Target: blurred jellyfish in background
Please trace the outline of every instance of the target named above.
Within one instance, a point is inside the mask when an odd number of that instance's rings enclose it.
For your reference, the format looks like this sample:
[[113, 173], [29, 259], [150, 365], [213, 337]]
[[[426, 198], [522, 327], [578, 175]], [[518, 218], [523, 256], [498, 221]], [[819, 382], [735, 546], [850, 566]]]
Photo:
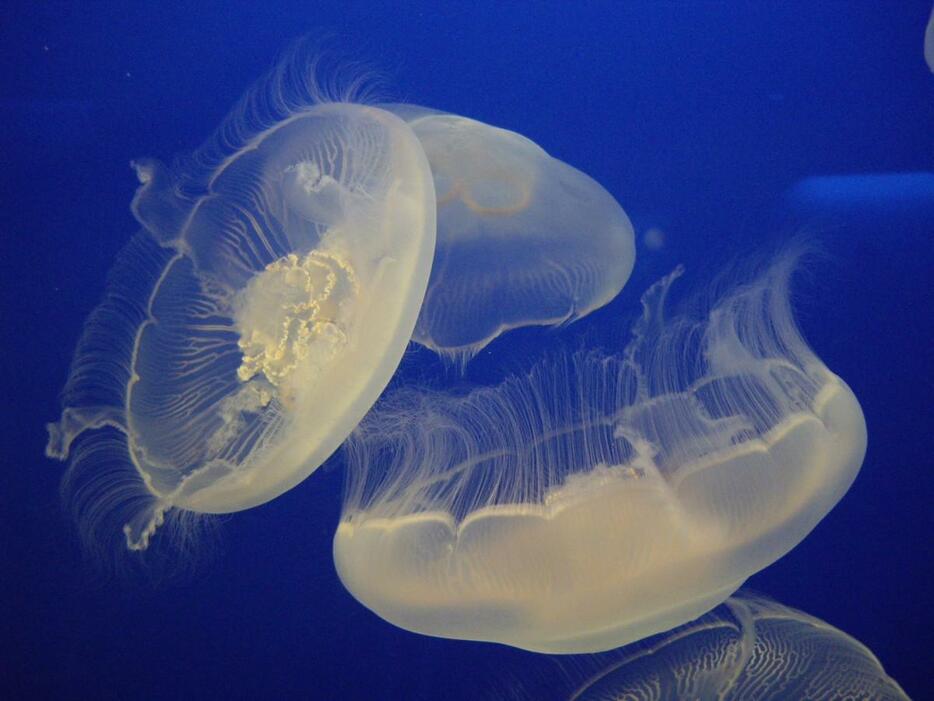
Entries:
[[811, 175], [798, 181], [784, 193], [782, 200], [782, 215], [786, 226], [822, 231], [822, 237], [845, 236], [848, 242], [846, 251], [853, 263], [860, 268], [860, 256], [878, 256], [889, 247], [905, 252], [911, 250], [911, 259], [923, 267], [923, 261], [931, 260], [930, 245], [931, 223], [934, 219], [934, 172], [907, 172]]
[[661, 250], [665, 245], [667, 237], [665, 233], [661, 228], [652, 226], [644, 231], [642, 239], [643, 244], [647, 250], [654, 251]]
[[817, 215], [860, 218], [864, 220], [868, 216], [882, 218], [890, 221], [893, 216], [914, 219], [928, 224], [934, 213], [934, 172], [906, 172], [902, 173], [878, 173], [823, 175], [807, 177], [796, 183], [785, 195], [785, 203], [793, 212], [813, 216]]
[[861, 407], [847, 385], [821, 362], [798, 334], [789, 305], [789, 282], [799, 254], [790, 249], [756, 276], [736, 283], [700, 318], [665, 316], [665, 299], [680, 270], [657, 283], [643, 296], [643, 316], [634, 326], [630, 343], [618, 356], [589, 352], [542, 362], [527, 375], [461, 395], [402, 389], [377, 405], [347, 442], [348, 479], [344, 508], [333, 546], [336, 568], [345, 586], [360, 602], [391, 623], [409, 630], [442, 637], [493, 641], [539, 652], [574, 653], [608, 650], [682, 624], [722, 603], [751, 575], [779, 558], [801, 541], [846, 492], [859, 470], [867, 442]]
[[924, 43], [924, 56], [929, 69], [934, 73], [934, 7], [932, 7], [932, 12], [925, 30]]
[[[150, 160], [134, 163], [140, 182], [132, 210], [144, 229], [123, 253], [104, 302], [87, 322], [63, 396], [62, 418], [49, 426], [48, 456], [72, 461], [63, 486], [89, 545], [101, 544], [122, 531], [129, 549], [145, 549], [168, 515], [236, 512], [271, 500], [305, 479], [333, 453], [384, 390], [412, 339], [463, 362], [503, 331], [521, 325], [566, 323], [609, 301], [623, 285], [633, 266], [632, 230], [622, 208], [596, 183], [517, 134], [425, 108], [366, 105], [358, 75], [330, 80], [351, 87], [327, 91], [316, 84], [316, 64], [300, 46], [248, 93], [205, 146], [170, 169]], [[445, 235], [435, 256], [436, 228]]]
[[909, 699], [897, 682], [888, 676], [876, 656], [860, 642], [819, 619], [761, 597], [743, 594], [729, 598], [722, 606], [696, 620], [650, 640], [604, 654], [537, 661], [512, 675], [516, 678], [484, 698], [518, 701], [580, 701], [718, 699], [725, 701], [781, 701], [792, 699], [891, 701]]
[[635, 254], [633, 229], [626, 214], [614, 198], [589, 176], [550, 156], [539, 146], [520, 134], [463, 117], [409, 105], [384, 106], [406, 120], [420, 140], [430, 163], [437, 195], [438, 237], [432, 273], [413, 339], [452, 360], [464, 363], [504, 331], [522, 326], [567, 324], [610, 302], [622, 288], [632, 272]]
[[374, 402], [394, 372], [411, 337], [428, 281], [435, 240], [435, 195], [427, 158], [412, 130], [391, 112], [349, 102], [359, 97], [351, 87], [337, 102], [329, 100], [310, 79], [314, 68], [292, 56], [247, 94], [205, 147], [170, 170], [151, 160], [134, 164], [141, 183], [132, 207], [144, 230], [123, 255], [104, 303], [91, 316], [77, 350], [64, 396], [62, 420], [49, 426], [48, 455], [65, 459], [82, 432], [105, 427], [114, 428], [76, 446], [65, 486], [88, 540], [106, 539], [111, 517], [121, 519], [128, 547], [143, 550], [171, 507], [202, 513], [233, 512], [266, 502], [300, 482], [328, 458]]

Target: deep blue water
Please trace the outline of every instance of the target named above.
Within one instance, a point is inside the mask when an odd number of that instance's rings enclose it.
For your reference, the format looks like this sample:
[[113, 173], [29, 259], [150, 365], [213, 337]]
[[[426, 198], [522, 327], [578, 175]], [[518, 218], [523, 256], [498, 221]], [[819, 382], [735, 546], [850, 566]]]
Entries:
[[[725, 262], [758, 253], [803, 230], [825, 250], [797, 291], [796, 307], [805, 336], [829, 367], [846, 379], [862, 403], [869, 429], [869, 454], [852, 490], [803, 543], [748, 583], [756, 590], [820, 618], [864, 642], [913, 699], [934, 696], [934, 555], [934, 410], [934, 196], [929, 179], [819, 181], [816, 187], [792, 189], [809, 176], [934, 172], [934, 78], [921, 55], [928, 1], [779, 2], [668, 2], [500, 3], [496, 2], [28, 3], [5, 5], [0, 22], [0, 387], [4, 401], [0, 432], [0, 698], [170, 698], [475, 699], [485, 680], [523, 670], [531, 654], [497, 646], [428, 639], [390, 627], [355, 602], [338, 583], [329, 552], [342, 487], [339, 461], [275, 501], [224, 520], [187, 575], [149, 585], [136, 576], [102, 580], [87, 566], [57, 497], [62, 465], [44, 459], [45, 423], [58, 417], [58, 397], [82, 323], [102, 294], [106, 272], [136, 227], [128, 206], [137, 183], [127, 163], [137, 156], [171, 157], [198, 147], [243, 92], [297, 35], [329, 33], [384, 74], [390, 95], [520, 131], [603, 184], [630, 214], [638, 235], [655, 226], [667, 234], [658, 252], [639, 247], [635, 274], [617, 301], [565, 332], [572, 346], [594, 325], [626, 327], [644, 287], [682, 261], [699, 286]], [[525, 331], [498, 340], [469, 367], [466, 380], [485, 382], [532, 361], [539, 345], [566, 342], [553, 333]], [[412, 353], [402, 371], [417, 379], [443, 372], [427, 353]]]

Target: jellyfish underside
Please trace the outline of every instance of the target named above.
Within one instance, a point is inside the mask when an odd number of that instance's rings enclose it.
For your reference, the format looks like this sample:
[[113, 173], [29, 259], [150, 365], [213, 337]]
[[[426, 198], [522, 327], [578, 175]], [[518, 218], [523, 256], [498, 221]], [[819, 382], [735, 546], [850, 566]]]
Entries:
[[725, 701], [779, 701], [785, 699], [849, 699], [900, 700], [908, 698], [897, 682], [888, 676], [876, 656], [861, 643], [831, 625], [803, 613], [761, 597], [741, 593], [703, 617], [656, 638], [616, 651], [574, 659], [577, 664], [559, 664], [536, 678], [524, 669], [519, 676], [523, 679], [510, 691], [496, 694], [496, 698], [593, 701], [613, 699], [721, 699]]
[[348, 482], [344, 513], [333, 541], [338, 574], [351, 593], [380, 616], [404, 629], [444, 637], [494, 641], [536, 651], [558, 653], [594, 652], [617, 647], [689, 621], [726, 599], [747, 577], [780, 557], [798, 543], [846, 492], [860, 466], [866, 443], [864, 419], [853, 393], [812, 354], [796, 331], [786, 297], [793, 256], [785, 256], [760, 277], [723, 298], [702, 321], [663, 320], [663, 302], [675, 274], [657, 284], [643, 297], [644, 313], [625, 352], [613, 358], [591, 353], [541, 364], [528, 376], [462, 396], [407, 391], [377, 407], [352, 436], [348, 446]]
[[471, 119], [412, 105], [384, 105], [409, 123], [423, 147], [432, 169], [437, 199], [438, 237], [430, 281], [412, 339], [450, 359], [466, 361], [505, 331], [523, 326], [564, 324], [586, 315], [615, 298], [627, 280], [634, 266], [634, 234], [628, 218], [616, 200], [590, 177], [550, 155], [527, 137]]
[[[301, 481], [330, 456], [376, 399], [397, 367], [412, 333], [429, 275], [435, 235], [435, 198], [429, 167], [418, 141], [402, 120], [383, 110], [349, 103], [324, 103], [280, 118], [230, 148], [231, 123], [244, 117], [235, 113], [219, 138], [226, 151], [205, 165], [192, 158], [191, 172], [171, 173], [152, 161], [136, 164], [141, 183], [133, 208], [149, 237], [170, 252], [148, 290], [140, 279], [111, 295], [89, 324], [85, 339], [125, 335], [127, 298], [138, 298], [139, 317], [128, 349], [101, 348], [100, 342], [83, 342], [76, 355], [61, 422], [50, 427], [49, 455], [67, 457], [72, 441], [84, 431], [110, 424], [125, 435], [112, 449], [133, 464], [151, 500], [135, 514], [127, 515], [126, 536], [130, 548], [144, 548], [170, 507], [205, 513], [233, 512], [268, 501]], [[109, 406], [81, 402], [103, 394], [115, 398]], [[70, 472], [93, 472], [97, 467], [77, 460]]]

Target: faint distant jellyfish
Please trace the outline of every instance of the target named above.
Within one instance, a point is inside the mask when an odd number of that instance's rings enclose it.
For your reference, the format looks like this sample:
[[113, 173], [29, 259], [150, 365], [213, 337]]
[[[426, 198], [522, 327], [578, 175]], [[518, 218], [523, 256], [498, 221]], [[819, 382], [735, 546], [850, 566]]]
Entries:
[[650, 227], [644, 232], [642, 240], [645, 248], [651, 251], [657, 251], [661, 249], [665, 246], [666, 236], [665, 232], [661, 229], [657, 227]]
[[786, 255], [758, 277], [726, 294], [702, 319], [664, 318], [664, 300], [678, 271], [653, 286], [643, 297], [643, 314], [625, 351], [616, 357], [585, 353], [540, 364], [528, 375], [460, 396], [404, 390], [386, 399], [369, 414], [347, 443], [348, 481], [344, 508], [333, 546], [336, 568], [345, 586], [362, 603], [388, 621], [409, 630], [441, 637], [493, 641], [531, 650], [556, 653], [594, 652], [617, 647], [689, 621], [725, 600], [750, 576], [794, 548], [841, 498], [855, 478], [866, 448], [866, 429], [859, 404], [849, 388], [810, 351], [795, 327], [788, 301], [788, 284], [796, 256]]
[[924, 56], [929, 69], [934, 73], [934, 9], [933, 7], [925, 30], [924, 43]]
[[386, 105], [411, 125], [429, 158], [437, 195], [438, 234], [432, 274], [413, 340], [457, 361], [468, 360], [500, 334], [518, 326], [566, 324], [610, 302], [620, 291], [634, 268], [634, 236], [630, 221], [616, 200], [590, 177], [552, 156], [525, 136], [467, 118], [410, 105]]
[[908, 700], [907, 695], [868, 648], [842, 631], [812, 616], [760, 597], [745, 595], [729, 598], [723, 606], [702, 617], [657, 638], [607, 653], [567, 659], [574, 664], [543, 665], [539, 675], [527, 667], [521, 671], [522, 680], [495, 694], [495, 698], [519, 701], [604, 701], [610, 699], [719, 699], [723, 701], [783, 701], [789, 699], [862, 699], [878, 701]]
[[305, 95], [290, 95], [296, 84], [289, 65], [278, 69], [240, 104], [209, 144], [171, 174], [151, 161], [136, 164], [141, 183], [133, 211], [146, 230], [124, 256], [106, 300], [91, 318], [77, 350], [59, 423], [50, 425], [48, 455], [65, 459], [76, 437], [88, 430], [111, 426], [109, 444], [74, 453], [66, 482], [87, 529], [100, 528], [99, 519], [119, 513], [129, 547], [142, 550], [170, 508], [203, 513], [233, 512], [264, 503], [302, 481], [332, 454], [384, 389], [409, 343], [428, 281], [435, 239], [435, 198], [428, 160], [410, 127], [388, 111], [356, 104], [314, 101], [314, 86], [304, 85]]

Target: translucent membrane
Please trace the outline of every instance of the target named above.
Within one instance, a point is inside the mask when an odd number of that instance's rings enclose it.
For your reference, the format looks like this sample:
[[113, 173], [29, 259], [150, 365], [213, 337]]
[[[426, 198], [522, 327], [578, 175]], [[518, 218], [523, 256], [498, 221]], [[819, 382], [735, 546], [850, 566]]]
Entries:
[[763, 598], [744, 595], [734, 597], [709, 614], [654, 639], [616, 651], [564, 661], [543, 668], [537, 679], [533, 677], [534, 664], [528, 666], [516, 674], [525, 681], [508, 685], [510, 690], [490, 697], [535, 701], [602, 701], [622, 699], [719, 699], [723, 701], [785, 701], [791, 699], [860, 699], [880, 701], [908, 700], [908, 696], [883, 668], [876, 656], [857, 640], [829, 624], [801, 612]]
[[430, 284], [412, 339], [454, 360], [467, 360], [503, 332], [522, 326], [566, 324], [606, 304], [622, 289], [632, 270], [635, 256], [633, 230], [628, 218], [616, 200], [592, 178], [552, 156], [525, 136], [463, 117], [408, 105], [386, 105], [410, 124], [425, 150], [431, 166], [437, 196], [438, 238]]
[[615, 358], [589, 353], [543, 363], [526, 376], [460, 397], [407, 390], [389, 399], [368, 415], [348, 444], [347, 502], [332, 547], [342, 582], [359, 601], [390, 622], [413, 631], [445, 637], [494, 641], [537, 651], [567, 653], [607, 650], [673, 627], [698, 616], [726, 599], [744, 580], [795, 546], [845, 493], [859, 469], [866, 447], [866, 430], [859, 404], [849, 388], [814, 356], [796, 331], [788, 304], [788, 280], [795, 256], [787, 255], [753, 281], [733, 288], [700, 320], [664, 319], [664, 299], [678, 272], [659, 282], [643, 296], [644, 313], [626, 350]]
[[435, 240], [435, 197], [428, 162], [414, 133], [401, 119], [386, 111], [361, 105], [286, 98], [295, 85], [287, 64], [249, 94], [206, 147], [171, 172], [153, 161], [135, 164], [141, 183], [133, 210], [146, 231], [124, 255], [104, 304], [90, 318], [75, 358], [60, 422], [50, 425], [49, 455], [65, 459], [75, 438], [86, 430], [111, 426], [110, 443], [75, 453], [66, 486], [91, 530], [105, 514], [121, 513], [128, 546], [143, 549], [171, 506], [194, 512], [221, 513], [244, 509], [272, 499], [307, 477], [338, 447], [387, 385], [410, 339], [428, 281]]

